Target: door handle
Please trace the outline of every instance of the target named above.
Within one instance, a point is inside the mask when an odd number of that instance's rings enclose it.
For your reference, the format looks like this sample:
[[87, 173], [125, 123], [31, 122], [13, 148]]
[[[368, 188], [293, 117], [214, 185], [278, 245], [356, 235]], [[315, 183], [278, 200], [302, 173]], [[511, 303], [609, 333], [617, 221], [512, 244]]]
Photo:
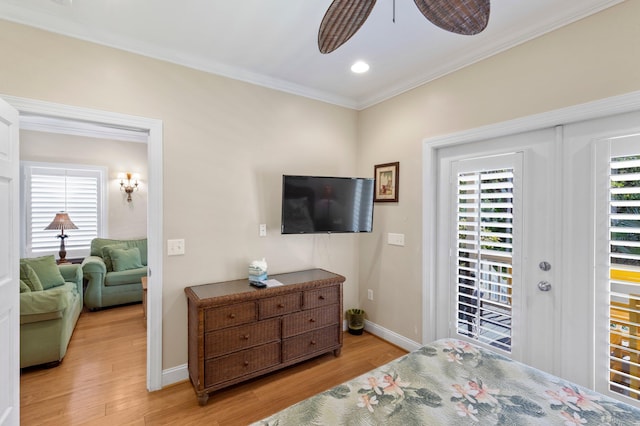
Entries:
[[549, 282], [545, 281], [540, 281], [537, 285], [539, 290], [542, 291], [546, 292], [551, 290], [552, 285]]

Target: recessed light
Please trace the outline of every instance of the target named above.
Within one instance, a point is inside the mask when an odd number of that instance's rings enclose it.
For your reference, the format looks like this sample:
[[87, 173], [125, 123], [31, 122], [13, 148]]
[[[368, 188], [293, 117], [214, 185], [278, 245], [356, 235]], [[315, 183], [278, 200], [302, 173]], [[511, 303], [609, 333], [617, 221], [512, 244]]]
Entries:
[[370, 66], [366, 62], [362, 61], [356, 61], [351, 67], [351, 71], [358, 74], [367, 72], [369, 70]]

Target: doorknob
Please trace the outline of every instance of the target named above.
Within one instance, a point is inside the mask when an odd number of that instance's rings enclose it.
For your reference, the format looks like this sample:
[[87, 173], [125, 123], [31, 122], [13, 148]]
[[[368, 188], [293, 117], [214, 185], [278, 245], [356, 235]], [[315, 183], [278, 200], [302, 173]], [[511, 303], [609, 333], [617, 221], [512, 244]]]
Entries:
[[539, 269], [541, 269], [543, 271], [548, 271], [551, 269], [551, 265], [550, 263], [546, 261], [543, 261], [539, 263]]
[[550, 283], [546, 281], [540, 281], [537, 285], [539, 290], [542, 291], [546, 292], [551, 290], [551, 286], [552, 287]]

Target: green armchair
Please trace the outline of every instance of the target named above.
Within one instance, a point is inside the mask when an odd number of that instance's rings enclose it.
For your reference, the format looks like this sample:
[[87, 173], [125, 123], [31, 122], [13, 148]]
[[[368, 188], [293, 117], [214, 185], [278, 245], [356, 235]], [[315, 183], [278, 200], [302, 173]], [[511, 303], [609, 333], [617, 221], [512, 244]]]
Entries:
[[142, 287], [141, 278], [147, 275], [147, 239], [118, 240], [114, 239], [94, 238], [91, 243], [90, 255], [83, 260], [82, 265], [83, 274], [87, 282], [84, 298], [85, 306], [91, 310], [112, 306], [142, 301]]

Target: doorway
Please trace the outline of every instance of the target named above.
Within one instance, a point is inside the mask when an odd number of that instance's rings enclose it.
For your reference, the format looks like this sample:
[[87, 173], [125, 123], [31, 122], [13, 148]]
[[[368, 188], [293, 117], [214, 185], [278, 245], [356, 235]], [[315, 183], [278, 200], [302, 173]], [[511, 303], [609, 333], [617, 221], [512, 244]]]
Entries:
[[[438, 314], [439, 322], [448, 323], [448, 335], [488, 346], [512, 358], [547, 371], [554, 371], [555, 308], [557, 295], [552, 289], [555, 274], [559, 269], [554, 254], [553, 210], [558, 202], [553, 199], [553, 181], [555, 129], [550, 128], [442, 149], [438, 151], [438, 212], [439, 246], [449, 248], [436, 253], [438, 291], [446, 297], [448, 309], [441, 309]], [[554, 267], [542, 269], [538, 266], [543, 263]]]
[[154, 212], [153, 216], [148, 214], [147, 223], [149, 284], [147, 298], [147, 390], [152, 391], [162, 389], [162, 258], [163, 254], [162, 235], [163, 224], [162, 209], [162, 179], [163, 167], [162, 156], [163, 148], [162, 121], [153, 119], [97, 110], [9, 96], [0, 95], [5, 101], [18, 110], [20, 116], [31, 116], [52, 117], [78, 123], [94, 123], [107, 127], [134, 130], [146, 134], [148, 143], [148, 212]]

